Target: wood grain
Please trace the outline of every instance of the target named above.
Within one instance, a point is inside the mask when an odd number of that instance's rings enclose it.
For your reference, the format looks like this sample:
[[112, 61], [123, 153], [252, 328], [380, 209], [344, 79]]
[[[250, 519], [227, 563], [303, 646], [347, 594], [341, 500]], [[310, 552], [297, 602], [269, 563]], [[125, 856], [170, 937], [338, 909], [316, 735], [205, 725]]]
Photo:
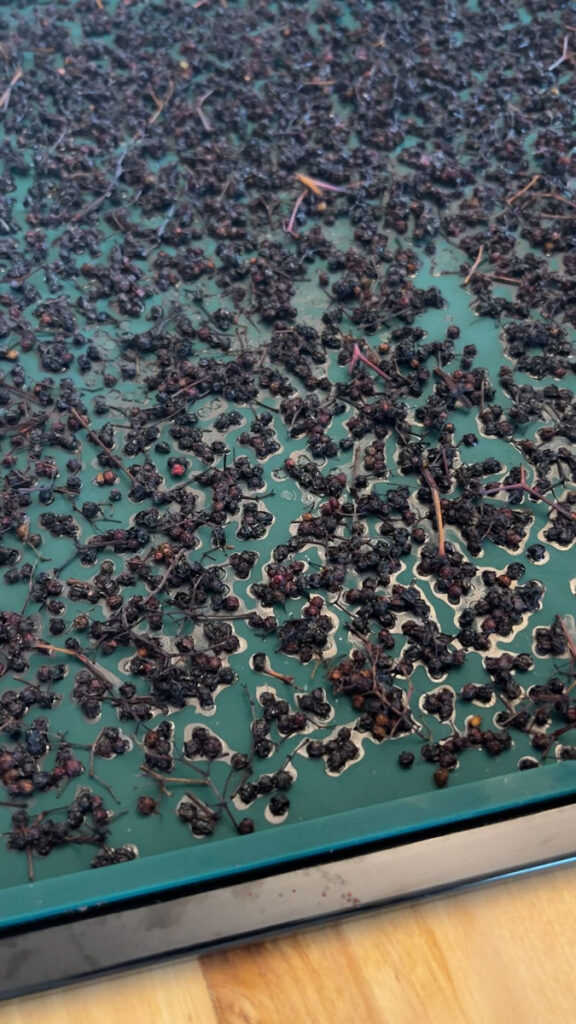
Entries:
[[307, 1024], [445, 1024], [545, 1024], [553, 1020], [572, 1021], [576, 1016], [576, 972], [573, 965], [576, 946], [576, 868], [564, 868], [355, 919], [196, 960], [191, 958], [139, 972], [4, 1004], [0, 1009], [0, 1024], [131, 1024], [132, 1020], [155, 1024], [284, 1024], [303, 1021]]
[[0, 1024], [96, 1024], [183, 1024], [189, 1022], [196, 1024], [219, 1024], [199, 960], [190, 958], [184, 962], [166, 965], [55, 991], [47, 994], [9, 1002], [0, 1007]]

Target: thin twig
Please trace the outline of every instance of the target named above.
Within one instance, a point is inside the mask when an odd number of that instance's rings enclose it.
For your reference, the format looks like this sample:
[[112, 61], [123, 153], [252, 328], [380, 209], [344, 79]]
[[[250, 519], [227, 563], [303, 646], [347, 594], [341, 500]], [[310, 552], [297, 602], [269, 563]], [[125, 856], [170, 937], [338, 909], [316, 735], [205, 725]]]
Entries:
[[526, 185], [513, 195], [507, 199], [507, 204], [510, 205], [512, 204], [519, 198], [529, 190], [538, 182], [540, 178], [540, 174], [535, 174], [532, 178]]
[[116, 465], [120, 469], [127, 475], [129, 479], [133, 482], [133, 478], [131, 473], [124, 465], [121, 459], [117, 456], [106, 446], [92, 429], [86, 419], [73, 407], [69, 410], [74, 417], [86, 430], [91, 439], [103, 450]]
[[539, 213], [538, 216], [542, 219], [561, 220], [565, 220], [574, 221], [574, 214], [560, 214], [548, 213], [544, 213]]
[[14, 74], [9, 84], [0, 97], [0, 110], [6, 112], [10, 100], [12, 89], [23, 76], [24, 73], [22, 67], [19, 67]]
[[[169, 578], [171, 572], [177, 563], [185, 553], [185, 548], [181, 548], [171, 560], [157, 587], [149, 593], [149, 597], [156, 596], [165, 586]], [[202, 578], [204, 574], [200, 577]]]
[[483, 276], [487, 278], [487, 279], [492, 280], [498, 283], [510, 284], [511, 285], [518, 286], [524, 283], [522, 280], [508, 277], [504, 275], [496, 274], [489, 274]]
[[113, 176], [103, 194], [83, 207], [70, 218], [71, 222], [76, 223], [82, 220], [90, 213], [99, 208], [106, 199], [110, 197], [115, 188], [122, 173], [123, 164], [128, 152], [124, 152], [118, 159]]
[[56, 652], [62, 654], [71, 656], [79, 660], [89, 668], [105, 682], [107, 686], [111, 689], [116, 680], [111, 681], [107, 679], [105, 671], [101, 669], [89, 659], [81, 652], [47, 643], [43, 641], [38, 640], [34, 642], [34, 647], [38, 649], [50, 652]]
[[255, 671], [283, 682], [292, 685], [294, 682], [294, 677], [289, 675], [280, 673], [270, 668], [265, 661], [264, 667], [255, 669]]
[[157, 97], [150, 85], [148, 91], [156, 105], [157, 109], [150, 117], [148, 123], [153, 124], [157, 121], [160, 116], [172, 97], [174, 92], [174, 82], [170, 82], [166, 96], [163, 100]]
[[339, 193], [347, 193], [349, 189], [334, 185], [298, 172], [295, 176], [296, 180], [305, 186], [304, 191], [299, 194], [296, 200], [289, 220], [284, 230], [295, 237], [294, 226], [297, 213], [306, 195], [308, 190], [320, 199], [323, 195], [324, 191]]
[[446, 385], [449, 389], [467, 408], [471, 408], [473, 403], [468, 398], [461, 390], [452, 377], [439, 367], [435, 367], [434, 372]]
[[166, 787], [166, 781], [171, 784], [196, 785], [204, 786], [208, 785], [207, 779], [194, 779], [166, 776], [145, 766], [140, 766], [140, 771], [144, 773], [160, 783], [163, 792], [168, 796], [172, 795]]
[[446, 556], [445, 547], [445, 536], [439, 489], [432, 475], [426, 466], [421, 466], [421, 473], [431, 491], [435, 514], [438, 536], [438, 555], [443, 558]]
[[347, 188], [333, 185], [315, 178], [313, 178], [308, 175], [297, 173], [295, 176], [297, 180], [317, 196], [322, 197], [324, 190], [345, 194], [348, 190]]
[[568, 34], [564, 37], [563, 44], [563, 50], [561, 56], [554, 62], [548, 67], [548, 71], [553, 71], [567, 59], [570, 55], [568, 51], [569, 36]]
[[284, 230], [295, 237], [297, 237], [297, 232], [294, 231], [294, 226], [297, 214], [300, 207], [307, 194], [306, 189], [304, 189], [299, 195], [296, 200], [290, 216], [290, 218]]
[[560, 627], [565, 639], [571, 655], [576, 661], [576, 645], [567, 628], [563, 618], [561, 615], [557, 614], [554, 618]]
[[212, 94], [214, 90], [210, 90], [202, 96], [195, 109], [195, 111], [198, 116], [205, 131], [209, 133], [213, 131], [212, 126], [207, 116], [203, 111], [203, 105]]
[[479, 248], [478, 253], [476, 259], [469, 272], [464, 280], [464, 285], [467, 285], [471, 279], [482, 262], [484, 250], [484, 246], [482, 243]]
[[564, 509], [558, 502], [553, 502], [523, 480], [513, 484], [502, 484], [489, 488], [484, 488], [481, 493], [486, 496], [493, 496], [502, 490], [507, 491], [519, 490], [528, 494], [536, 500], [542, 501], [561, 515], [573, 522], [576, 520], [576, 515]]
[[533, 198], [545, 198], [552, 199], [576, 209], [576, 203], [557, 194], [552, 192], [545, 192], [543, 193], [535, 193]]
[[384, 371], [379, 368], [376, 364], [365, 356], [363, 354], [358, 344], [356, 342], [353, 349], [352, 359], [348, 365], [348, 369], [350, 374], [359, 360], [370, 368], [385, 380], [391, 382], [392, 378]]

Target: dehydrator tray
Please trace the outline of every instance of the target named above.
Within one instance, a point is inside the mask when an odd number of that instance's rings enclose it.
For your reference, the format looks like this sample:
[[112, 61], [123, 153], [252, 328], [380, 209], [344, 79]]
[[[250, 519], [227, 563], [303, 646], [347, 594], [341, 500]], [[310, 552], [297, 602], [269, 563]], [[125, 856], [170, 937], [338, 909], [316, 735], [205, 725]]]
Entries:
[[574, 724], [576, 477], [573, 327], [576, 319], [572, 27], [568, 6], [478, 4], [323, 3], [5, 4], [0, 9], [2, 151], [0, 211], [0, 563], [0, 959], [3, 997], [167, 954], [200, 949], [408, 897], [571, 859], [574, 849]]

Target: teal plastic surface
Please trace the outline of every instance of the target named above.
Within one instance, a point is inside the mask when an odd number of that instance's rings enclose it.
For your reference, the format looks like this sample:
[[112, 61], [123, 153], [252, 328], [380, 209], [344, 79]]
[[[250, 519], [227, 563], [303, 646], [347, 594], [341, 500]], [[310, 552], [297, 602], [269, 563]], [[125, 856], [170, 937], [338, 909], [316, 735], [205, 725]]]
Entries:
[[[423, 738], [442, 740], [455, 728], [463, 731], [468, 715], [481, 714], [485, 728], [504, 705], [485, 707], [457, 701], [454, 721], [442, 723], [419, 708], [424, 694], [442, 684], [455, 688], [486, 678], [480, 654], [468, 653], [465, 666], [433, 684], [422, 666], [415, 667], [411, 705], [422, 731], [381, 743], [362, 737], [361, 756], [338, 777], [329, 777], [321, 763], [302, 756], [302, 736], [279, 740], [271, 758], [255, 764], [255, 775], [288, 767], [296, 773], [287, 821], [273, 822], [261, 797], [248, 807], [229, 800], [235, 785], [227, 762], [212, 764], [209, 777], [236, 819], [249, 814], [257, 825], [254, 835], [238, 836], [229, 817], [223, 816], [212, 838], [196, 839], [174, 812], [187, 787], [166, 781], [169, 797], [141, 772], [144, 733], [118, 721], [115, 707], [105, 703], [100, 720], [88, 722], [70, 697], [79, 662], [58, 652], [50, 657], [67, 665], [67, 677], [53, 686], [62, 699], [51, 718], [52, 756], [65, 738], [85, 764], [85, 774], [60, 791], [33, 797], [31, 813], [53, 812], [58, 821], [79, 787], [90, 787], [118, 815], [111, 825], [110, 846], [131, 845], [139, 852], [137, 860], [96, 871], [87, 870], [94, 848], [70, 845], [43, 859], [34, 857], [34, 882], [27, 882], [26, 856], [5, 847], [13, 807], [0, 806], [0, 928], [189, 884], [201, 884], [409, 834], [569, 796], [574, 792], [574, 763], [556, 763], [554, 749], [536, 771], [516, 772], [520, 757], [536, 756], [528, 736], [515, 732], [513, 747], [495, 759], [480, 750], [466, 751], [446, 790], [434, 788], [433, 767], [418, 756]], [[355, 721], [348, 699], [331, 696], [328, 671], [354, 644], [347, 629], [348, 615], [333, 603], [334, 629], [326, 658], [304, 665], [278, 651], [277, 636], [257, 637], [242, 618], [232, 622], [242, 647], [227, 659], [239, 681], [217, 693], [215, 712], [207, 714], [193, 701], [182, 711], [151, 720], [152, 728], [164, 717], [174, 721], [177, 751], [194, 725], [204, 725], [224, 740], [229, 751], [245, 751], [256, 702], [267, 682], [296, 709], [296, 691], [254, 672], [249, 661], [255, 650], [266, 652], [275, 670], [293, 676], [300, 692], [323, 686], [336, 711], [322, 735]], [[69, 370], [88, 405], [105, 397], [110, 410], [90, 420], [95, 430], [112, 421], [116, 434], [114, 452], [121, 455], [127, 414], [132, 404], [152, 402], [144, 381], [154, 362], [122, 335], [141, 336], [153, 327], [153, 306], [169, 321], [172, 301], [183, 304], [196, 330], [229, 301], [210, 276], [197, 285], [181, 283], [145, 300], [142, 316], [103, 324], [79, 317], [79, 327], [105, 358], [85, 375]], [[446, 305], [416, 318], [429, 340], [441, 339], [450, 324], [462, 328], [455, 349], [474, 343], [504, 405], [511, 403], [498, 384], [497, 369], [506, 360], [501, 339], [504, 324], [474, 315], [471, 289], [462, 286], [463, 253], [441, 236], [432, 255], [417, 247], [414, 286], [440, 289]], [[477, 565], [503, 571], [511, 560], [525, 563], [528, 579], [538, 579], [545, 587], [543, 603], [514, 637], [497, 639], [495, 651], [532, 652], [532, 630], [574, 610], [573, 551], [550, 548], [546, 563], [532, 566], [523, 553], [549, 522], [549, 508], [525, 501], [522, 508], [534, 515], [530, 533], [519, 553], [488, 543]], [[259, 548], [261, 576], [275, 546], [286, 541], [295, 522], [323, 501], [303, 491], [285, 474], [284, 459], [302, 454], [305, 440], [292, 437], [277, 417], [275, 426], [280, 449], [263, 463], [265, 486], [252, 497], [275, 517], [264, 538], [256, 543], [228, 538], [236, 550]], [[140, 266], [149, 274], [159, 251], [177, 250], [162, 238], [167, 225], [180, 214], [188, 199], [178, 195], [169, 209], [144, 217], [133, 204], [135, 191], [120, 178], [120, 190], [100, 204], [95, 223], [103, 235], [96, 257], [81, 251], [76, 260], [108, 265], [121, 236], [104, 217], [125, 206], [133, 220], [157, 231], [157, 240]], [[69, 540], [45, 534], [40, 548], [21, 552], [39, 571], [62, 567], [61, 580], [92, 580], [99, 567], [82, 567]], [[317, 280], [319, 267], [312, 263], [294, 283], [298, 321], [320, 330], [330, 299]], [[54, 335], [33, 317], [40, 303], [70, 294], [76, 302], [87, 289], [86, 280], [49, 280], [39, 265], [28, 276], [40, 293], [28, 312], [38, 340], [49, 344]], [[408, 556], [393, 582], [416, 585], [431, 604], [443, 632], [454, 633], [462, 606], [451, 607], [415, 569], [417, 558]], [[91, 776], [86, 751], [104, 727], [118, 724], [131, 739], [131, 750], [113, 760], [97, 759]], [[103, 502], [103, 490], [96, 484], [98, 448], [82, 430], [82, 501]], [[15, 177], [12, 215], [21, 235], [27, 230], [27, 195], [35, 176], [32, 151], [22, 148], [30, 167]], [[239, 309], [234, 330], [235, 348], [244, 345], [260, 350], [270, 338], [270, 328]], [[29, 600], [27, 584], [2, 587], [1, 610], [27, 609], [45, 630], [46, 614]], [[216, 417], [235, 404], [210, 396], [193, 403], [207, 441], [219, 436], [212, 426]], [[124, 498], [106, 505], [95, 527], [128, 526], [141, 506]], [[481, 438], [469, 461], [493, 455], [507, 468], [520, 462], [517, 450], [505, 442]], [[117, 683], [130, 679], [128, 648], [104, 657], [84, 648]], [[572, 666], [567, 659], [536, 659], [533, 671], [517, 679], [526, 688]], [[229, 459], [253, 453], [237, 441], [260, 410], [241, 407], [242, 422], [225, 433]], [[389, 487], [407, 483], [397, 471], [394, 440], [386, 439], [388, 473], [370, 485], [384, 497]], [[323, 229], [342, 252], [355, 245], [352, 224], [343, 216]], [[38, 144], [45, 163], [65, 157], [66, 143], [52, 125]], [[209, 526], [198, 529], [199, 545], [186, 557], [226, 563], [227, 551], [212, 552]], [[42, 512], [71, 513], [69, 495], [58, 493], [49, 509], [33, 504], [28, 528], [35, 534]], [[279, 224], [263, 223], [257, 243], [278, 242], [291, 254], [294, 244]], [[207, 467], [197, 456], [179, 452], [163, 422], [160, 437], [191, 462], [183, 482], [195, 489], [194, 477]], [[121, 381], [112, 389], [103, 383], [103, 372], [137, 362], [136, 381]], [[85, 45], [83, 21], [61, 23], [70, 53]], [[20, 99], [14, 85], [4, 124], [7, 138], [14, 143]], [[479, 428], [472, 411], [457, 408], [451, 416], [458, 436]], [[338, 352], [328, 351], [324, 371], [332, 382], [349, 380], [349, 369], [338, 364]], [[226, 578], [244, 609], [262, 610], [244, 582]], [[159, 177], [177, 156], [175, 150], [145, 159], [150, 176]], [[390, 177], [407, 173], [397, 158], [418, 139], [407, 136], [397, 151], [387, 155]], [[30, 380], [42, 379], [37, 350], [17, 355]], [[169, 641], [186, 627], [168, 603], [163, 637]], [[159, 798], [158, 813], [146, 819], [136, 813], [136, 801], [141, 794]], [[354, 453], [342, 453], [319, 467], [353, 473]], [[281, 200], [284, 220], [288, 218], [300, 185], [291, 177]], [[64, 225], [46, 229], [47, 260], [55, 258]], [[299, 554], [310, 571], [324, 560], [323, 550], [312, 544]], [[32, 77], [39, 55], [22, 43], [23, 78]], [[35, 16], [43, 6], [13, 4], [6, 17]], [[198, 242], [207, 258], [218, 262], [216, 240], [206, 234]], [[191, 358], [228, 358], [196, 340]], [[167, 456], [150, 452], [167, 486], [172, 486]], [[14, 286], [10, 258], [0, 255], [0, 269], [6, 289]], [[345, 436], [349, 411], [331, 424], [330, 433], [337, 441]], [[300, 612], [305, 601], [293, 600], [277, 612], [281, 621]], [[416, 754], [415, 767], [404, 772], [396, 760], [403, 749]], [[48, 659], [44, 652], [31, 655], [27, 679]], [[519, 427], [518, 439], [532, 439], [540, 423]], [[94, 533], [89, 523], [75, 514], [82, 540]], [[64, 595], [67, 626], [80, 609]], [[65, 480], [67, 452], [57, 453], [59, 479]], [[179, 762], [173, 775], [192, 775], [197, 767]], [[198, 103], [201, 83], [190, 81], [188, 98]], [[109, 614], [102, 600], [90, 610], [101, 621]], [[411, 247], [408, 241], [390, 231], [389, 245]], [[64, 53], [46, 56], [57, 74]], [[128, 468], [145, 460], [142, 454], [122, 459]], [[1, 457], [15, 441], [10, 434], [2, 438]], [[118, 573], [124, 557], [106, 552]], [[192, 631], [199, 648], [204, 641], [201, 624]], [[463, 548], [460, 536], [448, 527], [447, 538]], [[430, 538], [436, 536], [433, 520], [422, 522]], [[94, 310], [105, 313], [110, 304], [97, 298]], [[26, 467], [26, 452], [19, 450], [17, 469]], [[377, 538], [377, 521], [368, 521], [369, 536]], [[375, 348], [388, 332], [366, 339]], [[22, 685], [5, 675], [0, 686]], [[515, 373], [517, 382], [535, 383], [532, 378]], [[150, 594], [142, 583], [129, 592]], [[503, 284], [493, 294], [510, 297]], [[134, 17], [147, 5], [132, 4]], [[129, 145], [123, 142], [116, 155], [119, 159]], [[169, 46], [166, 60], [177, 59]], [[343, 113], [334, 97], [335, 115]]]

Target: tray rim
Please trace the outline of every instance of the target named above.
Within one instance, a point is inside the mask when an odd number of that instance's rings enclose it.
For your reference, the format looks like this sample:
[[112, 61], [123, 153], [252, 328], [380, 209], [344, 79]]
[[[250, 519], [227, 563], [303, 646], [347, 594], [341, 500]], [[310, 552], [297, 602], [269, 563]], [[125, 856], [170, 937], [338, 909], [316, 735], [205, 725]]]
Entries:
[[576, 861], [576, 804], [572, 801], [556, 808], [527, 812], [519, 818], [506, 818], [449, 831], [424, 839], [413, 836], [396, 845], [298, 867], [254, 880], [231, 881], [208, 891], [177, 894], [139, 906], [109, 910], [97, 915], [79, 915], [66, 922], [40, 924], [37, 928], [0, 936], [0, 1000], [128, 969], [138, 969], [170, 957], [180, 957], [276, 935], [419, 898], [428, 898], [554, 866], [565, 866]]
[[93, 911], [128, 900], [151, 900], [184, 886], [203, 888], [232, 882], [248, 872], [288, 870], [293, 865], [339, 852], [345, 857], [361, 845], [409, 841], [431, 829], [445, 829], [467, 821], [471, 826], [499, 814], [528, 811], [531, 805], [562, 800], [576, 795], [576, 765], [569, 761], [546, 766], [539, 770], [512, 773], [329, 815], [311, 820], [288, 823], [247, 836], [235, 836], [211, 842], [198, 841], [189, 848], [139, 858], [132, 862], [31, 882], [4, 890], [0, 898], [0, 938], [6, 930], [68, 915]]

